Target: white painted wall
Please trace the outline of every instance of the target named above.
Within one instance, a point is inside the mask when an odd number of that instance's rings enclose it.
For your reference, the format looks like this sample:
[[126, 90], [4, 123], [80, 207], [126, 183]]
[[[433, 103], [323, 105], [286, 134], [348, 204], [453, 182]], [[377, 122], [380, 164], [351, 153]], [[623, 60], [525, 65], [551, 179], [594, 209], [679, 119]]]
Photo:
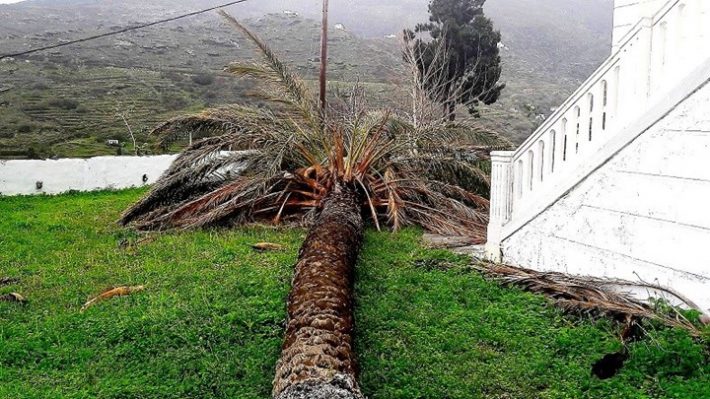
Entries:
[[710, 312], [710, 252], [707, 247], [710, 242], [710, 111], [710, 84], [705, 83], [702, 87], [546, 210], [504, 241], [502, 246], [503, 262], [540, 270], [650, 282], [673, 288], [694, 300], [706, 311]]
[[[111, 156], [86, 159], [32, 160], [16, 160], [0, 161], [0, 195], [56, 194], [72, 190], [87, 191], [106, 189], [118, 189], [141, 186], [154, 183], [170, 165], [176, 157], [175, 155], [164, 155], [162, 156], [136, 157], [119, 157]], [[37, 188], [38, 181], [42, 183], [42, 189]], [[144, 183], [143, 179], [144, 175], [148, 178]]]

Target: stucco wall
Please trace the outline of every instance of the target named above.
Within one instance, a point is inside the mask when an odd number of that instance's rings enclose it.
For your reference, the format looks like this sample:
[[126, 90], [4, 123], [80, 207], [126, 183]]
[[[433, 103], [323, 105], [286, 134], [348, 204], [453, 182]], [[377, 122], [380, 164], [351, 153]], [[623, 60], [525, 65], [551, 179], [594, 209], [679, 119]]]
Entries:
[[702, 87], [611, 159], [581, 182], [566, 195], [503, 242], [503, 260], [508, 263], [541, 270], [650, 282], [672, 287], [693, 299], [705, 310], [710, 311], [710, 216], [710, 86], [706, 82]]
[[[87, 159], [29, 160], [20, 160], [0, 161], [0, 195], [56, 194], [72, 190], [83, 191], [89, 191], [103, 189], [119, 189], [140, 186], [155, 182], [170, 165], [175, 158], [174, 154], [162, 156], [138, 157], [99, 157]], [[41, 182], [41, 188], [37, 188], [39, 182]]]

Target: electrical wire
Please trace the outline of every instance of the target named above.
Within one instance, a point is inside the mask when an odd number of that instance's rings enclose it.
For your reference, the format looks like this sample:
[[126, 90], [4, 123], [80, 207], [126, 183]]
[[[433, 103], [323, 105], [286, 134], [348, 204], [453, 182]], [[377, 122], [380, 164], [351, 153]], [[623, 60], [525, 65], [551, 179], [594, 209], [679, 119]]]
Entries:
[[231, 2], [181, 15], [152, 22], [124, 28], [118, 30], [66, 42], [15, 53], [6, 54], [0, 55], [0, 60], [7, 58], [13, 58], [53, 49], [90, 41], [103, 38], [158, 25], [202, 14], [222, 8], [246, 2], [247, 0], [237, 0]]

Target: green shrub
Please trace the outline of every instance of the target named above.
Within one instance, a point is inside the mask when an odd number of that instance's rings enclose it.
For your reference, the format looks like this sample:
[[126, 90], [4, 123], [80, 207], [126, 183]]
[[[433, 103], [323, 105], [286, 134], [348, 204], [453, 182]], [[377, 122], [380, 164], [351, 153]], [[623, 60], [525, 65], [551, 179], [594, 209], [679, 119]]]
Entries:
[[28, 133], [30, 133], [33, 129], [33, 128], [30, 124], [22, 123], [24, 124], [20, 124], [17, 128], [17, 132], [21, 134]]
[[213, 84], [215, 80], [215, 76], [210, 73], [204, 72], [193, 76], [192, 79], [193, 82], [199, 85], [204, 86], [212, 85]]
[[79, 106], [79, 102], [72, 99], [68, 99], [63, 98], [59, 99], [53, 99], [49, 100], [47, 104], [51, 107], [56, 108], [67, 110], [74, 110]]
[[163, 104], [167, 109], [171, 111], [180, 110], [186, 108], [190, 104], [190, 100], [184, 96], [178, 95], [165, 95], [162, 100]]
[[26, 154], [27, 158], [32, 159], [45, 159], [49, 158], [52, 154], [50, 147], [44, 144], [35, 144], [27, 148]]

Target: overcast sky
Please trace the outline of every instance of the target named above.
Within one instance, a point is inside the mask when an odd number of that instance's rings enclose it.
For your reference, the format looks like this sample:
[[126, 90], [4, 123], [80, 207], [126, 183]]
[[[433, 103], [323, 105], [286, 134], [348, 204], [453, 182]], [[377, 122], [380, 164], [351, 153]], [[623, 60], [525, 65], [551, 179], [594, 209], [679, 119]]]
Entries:
[[16, 3], [24, 0], [0, 0], [0, 4], [3, 4]]

